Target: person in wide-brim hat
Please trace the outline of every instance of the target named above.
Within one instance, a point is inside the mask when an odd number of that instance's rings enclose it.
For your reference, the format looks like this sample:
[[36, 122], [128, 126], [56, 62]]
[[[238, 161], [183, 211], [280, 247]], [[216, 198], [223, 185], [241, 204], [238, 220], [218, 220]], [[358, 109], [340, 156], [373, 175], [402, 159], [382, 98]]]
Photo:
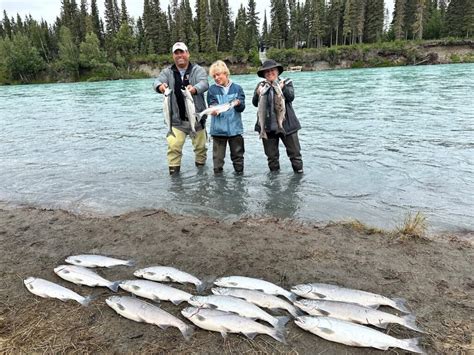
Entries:
[[284, 71], [283, 66], [276, 62], [275, 60], [269, 59], [264, 62], [257, 72], [257, 75], [262, 78], [265, 78], [264, 74], [266, 70], [271, 70], [269, 69], [277, 68], [278, 70], [278, 75], [282, 75], [280, 74]]

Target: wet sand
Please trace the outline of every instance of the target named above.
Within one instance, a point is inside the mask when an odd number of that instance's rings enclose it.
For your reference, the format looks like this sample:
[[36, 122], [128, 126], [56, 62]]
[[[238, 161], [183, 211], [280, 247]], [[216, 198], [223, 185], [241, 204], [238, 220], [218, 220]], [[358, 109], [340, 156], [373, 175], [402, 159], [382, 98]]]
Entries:
[[[228, 275], [243, 275], [261, 278], [287, 288], [299, 283], [312, 282], [331, 283], [405, 299], [417, 317], [418, 325], [428, 333], [420, 334], [397, 325], [390, 326], [386, 332], [398, 338], [421, 337], [421, 344], [428, 353], [468, 353], [473, 351], [474, 277], [474, 254], [472, 244], [449, 236], [426, 239], [401, 236], [393, 233], [373, 231], [342, 223], [322, 225], [275, 219], [243, 219], [233, 223], [222, 222], [208, 218], [173, 215], [163, 211], [140, 211], [114, 217], [98, 218], [79, 216], [65, 212], [30, 208], [0, 210], [0, 239], [2, 250], [0, 261], [0, 353], [67, 352], [135, 353], [160, 352], [232, 353], [259, 352], [267, 353], [334, 354], [349, 353], [353, 354], [382, 353], [376, 350], [361, 349], [332, 343], [304, 331], [291, 322], [287, 327], [287, 346], [260, 334], [252, 341], [240, 335], [230, 335], [224, 340], [219, 333], [197, 329], [191, 341], [185, 342], [176, 328], [162, 330], [155, 326], [134, 322], [117, 315], [104, 301], [112, 292], [104, 288], [92, 288], [71, 284], [54, 275], [53, 268], [63, 263], [65, 257], [72, 254], [95, 253], [136, 260], [135, 268], [119, 267], [98, 271], [109, 280], [129, 279], [136, 268], [160, 264], [174, 266], [205, 279]], [[21, 281], [29, 276], [41, 277], [70, 288], [83, 295], [95, 295], [95, 300], [87, 308], [74, 302], [40, 298], [28, 292]], [[162, 308], [182, 318], [179, 311], [186, 306], [162, 302]], [[195, 293], [194, 287], [178, 285], [176, 287]]]

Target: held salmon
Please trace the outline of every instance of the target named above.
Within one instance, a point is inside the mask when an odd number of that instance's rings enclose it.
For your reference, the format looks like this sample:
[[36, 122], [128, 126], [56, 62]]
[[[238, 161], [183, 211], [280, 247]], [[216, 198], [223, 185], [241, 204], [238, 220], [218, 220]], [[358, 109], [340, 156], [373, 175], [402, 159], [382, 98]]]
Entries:
[[235, 288], [226, 288], [218, 287], [216, 288], [212, 288], [212, 293], [218, 295], [226, 295], [243, 299], [256, 305], [260, 307], [267, 308], [273, 310], [279, 309], [283, 309], [289, 312], [295, 318], [299, 316], [305, 314], [294, 306], [288, 302], [276, 296], [265, 293], [260, 291], [254, 290]]
[[162, 284], [153, 281], [143, 280], [124, 280], [126, 281], [121, 281], [119, 286], [124, 290], [141, 297], [147, 298], [152, 300], [157, 301], [163, 300], [172, 302], [173, 304], [178, 305], [184, 301], [188, 301], [192, 296], [192, 295], [184, 291]]
[[67, 263], [80, 266], [92, 268], [97, 267], [104, 267], [109, 268], [115, 266], [134, 266], [134, 261], [130, 260], [123, 260], [105, 256], [99, 255], [85, 254], [83, 255], [75, 255], [67, 257], [65, 260]]
[[223, 287], [237, 288], [241, 288], [255, 290], [259, 290], [265, 293], [275, 295], [280, 295], [285, 297], [292, 302], [296, 300], [296, 295], [270, 282], [263, 280], [249, 277], [239, 276], [230, 276], [216, 279], [214, 282], [215, 285]]
[[168, 87], [167, 86], [163, 94], [164, 98], [163, 103], [164, 121], [168, 129], [168, 131], [166, 137], [170, 136], [171, 135], [175, 137], [175, 135], [172, 129], [172, 125], [171, 106], [171, 98], [172, 90]]
[[398, 324], [419, 332], [424, 332], [417, 327], [414, 315], [409, 314], [401, 317], [385, 312], [353, 303], [349, 303], [334, 301], [320, 300], [302, 299], [294, 302], [293, 304], [310, 315], [319, 316], [326, 316], [362, 324], [369, 324], [384, 329], [391, 323]]
[[234, 99], [233, 101], [218, 105], [211, 106], [206, 109], [203, 111], [197, 114], [199, 120], [205, 115], [210, 115], [216, 111], [216, 115], [218, 115], [229, 110], [235, 106], [236, 101]]
[[181, 311], [182, 315], [188, 319], [200, 328], [221, 333], [224, 338], [227, 336], [227, 333], [241, 333], [250, 339], [254, 339], [257, 334], [265, 334], [270, 336], [276, 340], [286, 344], [283, 330], [266, 326], [255, 321], [232, 313], [217, 310], [202, 308], [188, 307]]
[[312, 283], [310, 284], [302, 284], [294, 286], [291, 290], [294, 293], [302, 297], [310, 299], [320, 299], [345, 302], [350, 303], [356, 303], [365, 306], [375, 308], [382, 305], [389, 306], [399, 310], [405, 313], [410, 313], [405, 304], [406, 300], [399, 298], [395, 298], [391, 299], [387, 297], [377, 294], [364, 291], [346, 288], [335, 285], [318, 283]]
[[195, 285], [198, 292], [202, 292], [206, 286], [203, 282], [194, 276], [190, 274], [172, 267], [164, 266], [154, 266], [138, 270], [134, 272], [134, 276], [143, 278], [154, 281], [171, 282], [177, 282], [182, 284], [187, 283], [191, 283]]
[[196, 132], [195, 126], [197, 121], [197, 117], [195, 109], [194, 100], [190, 91], [185, 87], [185, 88], [180, 91], [182, 91], [185, 103], [186, 115], [189, 121], [190, 126], [191, 130], [190, 136], [195, 138]]
[[266, 139], [268, 138], [266, 133], [265, 124], [267, 113], [268, 92], [271, 86], [267, 81], [261, 82], [261, 84], [258, 102], [257, 115], [258, 121], [260, 128], [260, 133], [259, 135], [260, 139]]
[[90, 296], [84, 297], [71, 290], [52, 282], [39, 278], [29, 277], [23, 281], [29, 292], [41, 297], [46, 298], [54, 298], [62, 300], [60, 301], [72, 300], [76, 301], [84, 306], [88, 305], [92, 299]]
[[276, 133], [286, 134], [286, 133], [283, 127], [283, 123], [285, 119], [286, 115], [286, 113], [285, 98], [279, 83], [277, 82], [273, 82], [272, 87], [274, 88], [275, 94], [274, 101], [275, 107], [275, 111], [277, 122], [277, 128], [278, 126]]
[[176, 317], [154, 305], [145, 302], [133, 297], [125, 296], [111, 296], [106, 299], [106, 303], [119, 314], [126, 318], [139, 322], [149, 323], [157, 326], [165, 330], [170, 326], [178, 328], [186, 340], [190, 339], [193, 333], [193, 327], [185, 323]]
[[418, 345], [418, 338], [408, 339], [398, 339], [376, 330], [362, 325], [356, 324], [342, 320], [329, 317], [322, 317], [302, 316], [295, 319], [295, 324], [301, 328], [321, 337], [327, 340], [351, 346], [360, 347], [372, 347], [382, 350], [386, 350], [391, 347], [395, 347], [416, 353], [425, 353]]
[[276, 328], [283, 328], [288, 321], [290, 317], [275, 317], [266, 312], [254, 304], [241, 299], [230, 296], [214, 295], [208, 296], [193, 296], [187, 302], [193, 306], [204, 308], [209, 308], [238, 314], [238, 315], [252, 319], [259, 319], [267, 322]]
[[84, 285], [92, 287], [99, 286], [103, 287], [107, 287], [113, 291], [117, 292], [120, 281], [114, 282], [107, 280], [91, 270], [81, 266], [69, 265], [60, 265], [54, 269], [54, 272], [60, 277], [67, 281], [80, 285]]

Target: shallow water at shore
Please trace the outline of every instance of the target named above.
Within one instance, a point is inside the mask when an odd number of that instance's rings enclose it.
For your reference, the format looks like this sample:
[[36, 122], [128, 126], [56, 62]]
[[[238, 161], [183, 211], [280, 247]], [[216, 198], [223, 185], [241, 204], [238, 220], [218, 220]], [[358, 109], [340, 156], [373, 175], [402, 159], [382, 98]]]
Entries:
[[64, 209], [78, 213], [112, 215], [142, 208], [165, 208], [174, 212], [209, 216], [231, 220], [244, 216], [272, 216], [318, 221], [354, 218], [375, 226], [391, 228], [402, 221], [408, 211], [420, 211], [426, 215], [431, 229], [457, 231], [474, 229], [474, 125], [473, 121], [474, 103], [470, 98], [474, 89], [474, 64], [291, 73], [282, 74], [293, 79], [296, 93], [295, 110], [303, 125], [300, 135], [305, 166], [305, 175], [294, 175], [285, 154], [281, 148], [281, 173], [268, 173], [261, 143], [253, 129], [257, 110], [251, 105], [252, 92], [258, 80], [254, 75], [232, 76], [233, 80], [242, 85], [247, 96], [247, 107], [243, 115], [246, 147], [244, 176], [234, 176], [228, 156], [223, 177], [213, 177], [210, 148], [207, 167], [199, 171], [194, 167], [191, 143], [186, 142], [181, 177], [169, 178], [166, 162], [166, 132], [161, 109], [161, 98], [151, 90], [152, 79], [93, 83], [57, 84], [1, 87], [0, 144], [0, 200], [12, 205], [22, 204]]

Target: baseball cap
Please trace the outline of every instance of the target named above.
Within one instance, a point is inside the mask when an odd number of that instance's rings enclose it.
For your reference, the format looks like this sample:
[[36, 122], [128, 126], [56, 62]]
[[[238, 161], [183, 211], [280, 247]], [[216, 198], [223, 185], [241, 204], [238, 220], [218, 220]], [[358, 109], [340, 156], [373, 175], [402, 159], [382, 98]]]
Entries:
[[188, 51], [188, 49], [186, 45], [182, 42], [177, 42], [173, 45], [172, 49], [172, 53], [173, 53], [177, 50]]

